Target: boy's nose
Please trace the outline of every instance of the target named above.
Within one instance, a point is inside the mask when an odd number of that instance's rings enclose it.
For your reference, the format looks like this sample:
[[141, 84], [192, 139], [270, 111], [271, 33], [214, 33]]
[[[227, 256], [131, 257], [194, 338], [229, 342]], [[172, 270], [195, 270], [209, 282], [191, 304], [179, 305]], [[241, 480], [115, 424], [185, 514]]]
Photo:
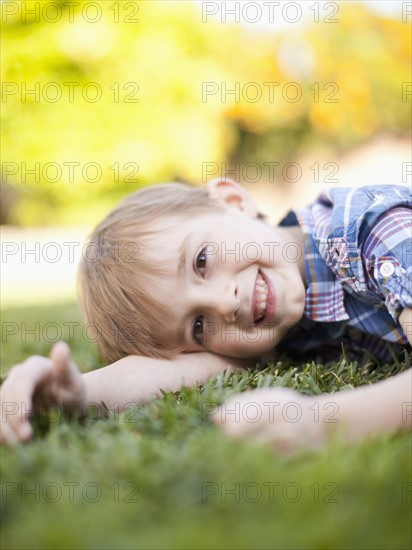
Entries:
[[222, 289], [222, 292], [215, 292], [211, 299], [210, 303], [216, 314], [226, 322], [231, 323], [236, 320], [236, 315], [240, 307], [240, 303], [237, 294], [237, 285], [233, 280], [227, 287], [226, 289]]

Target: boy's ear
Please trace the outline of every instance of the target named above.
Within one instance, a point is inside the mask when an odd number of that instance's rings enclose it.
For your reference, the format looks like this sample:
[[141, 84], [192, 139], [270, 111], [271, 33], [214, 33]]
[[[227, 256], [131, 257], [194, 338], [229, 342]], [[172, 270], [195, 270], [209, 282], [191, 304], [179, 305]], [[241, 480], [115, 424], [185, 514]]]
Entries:
[[258, 215], [258, 211], [256, 203], [250, 193], [240, 185], [234, 181], [227, 178], [223, 179], [217, 178], [208, 182], [207, 186], [210, 198], [216, 199], [222, 201], [229, 208], [236, 208], [252, 218], [256, 218]]

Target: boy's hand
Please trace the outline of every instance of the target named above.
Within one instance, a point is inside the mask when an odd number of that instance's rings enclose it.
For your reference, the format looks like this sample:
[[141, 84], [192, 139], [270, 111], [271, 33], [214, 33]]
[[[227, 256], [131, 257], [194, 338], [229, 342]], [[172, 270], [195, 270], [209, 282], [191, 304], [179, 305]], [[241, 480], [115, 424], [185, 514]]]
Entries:
[[326, 442], [326, 435], [324, 423], [316, 419], [315, 412], [318, 399], [316, 396], [307, 396], [287, 388], [271, 387], [273, 388], [262, 388], [233, 395], [231, 398], [211, 413], [211, 419], [215, 424], [220, 425], [224, 432], [230, 437], [238, 439], [243, 438], [251, 438], [257, 441], [271, 443], [278, 452], [286, 454], [293, 453], [301, 448], [314, 449], [321, 447]]
[[50, 354], [50, 358], [39, 356], [32, 356], [22, 363], [13, 367], [0, 389], [1, 404], [0, 419], [0, 442], [12, 445], [30, 438], [34, 432], [28, 419], [38, 407], [48, 407], [53, 404], [61, 405], [65, 409], [75, 409], [82, 410], [86, 399], [86, 388], [82, 376], [75, 365], [70, 360], [70, 350], [67, 344], [63, 342], [57, 342], [53, 347]]

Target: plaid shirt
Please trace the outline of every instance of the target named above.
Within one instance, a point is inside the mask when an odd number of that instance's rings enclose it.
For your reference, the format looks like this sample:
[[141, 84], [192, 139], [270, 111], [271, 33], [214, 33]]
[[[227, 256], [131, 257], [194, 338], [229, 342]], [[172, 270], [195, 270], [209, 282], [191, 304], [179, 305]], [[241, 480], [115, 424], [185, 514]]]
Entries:
[[335, 358], [343, 351], [353, 359], [376, 358], [382, 361], [389, 361], [400, 354], [403, 348], [411, 349], [398, 321], [402, 309], [412, 307], [412, 193], [406, 186], [375, 186], [359, 188], [335, 188], [323, 192], [314, 203], [307, 208], [291, 212], [281, 221], [280, 226], [300, 225], [304, 235], [304, 246], [307, 286], [304, 314], [299, 323], [289, 331], [278, 347], [295, 357], [320, 356], [327, 360]]

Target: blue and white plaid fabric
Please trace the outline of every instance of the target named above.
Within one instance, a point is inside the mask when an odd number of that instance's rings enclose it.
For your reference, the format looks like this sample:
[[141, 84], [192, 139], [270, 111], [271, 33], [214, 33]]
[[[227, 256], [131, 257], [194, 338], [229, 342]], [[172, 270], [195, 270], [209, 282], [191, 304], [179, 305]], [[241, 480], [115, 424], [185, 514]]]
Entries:
[[407, 187], [386, 185], [357, 188], [336, 188], [325, 191], [307, 208], [290, 212], [279, 225], [285, 226], [299, 223], [304, 235], [306, 276], [308, 283], [304, 314], [301, 320], [285, 337], [278, 348], [296, 356], [320, 355], [329, 360], [344, 352], [359, 359], [364, 355], [386, 361], [391, 360], [405, 348], [410, 349], [408, 341], [397, 319], [403, 308], [412, 308], [412, 193]]

